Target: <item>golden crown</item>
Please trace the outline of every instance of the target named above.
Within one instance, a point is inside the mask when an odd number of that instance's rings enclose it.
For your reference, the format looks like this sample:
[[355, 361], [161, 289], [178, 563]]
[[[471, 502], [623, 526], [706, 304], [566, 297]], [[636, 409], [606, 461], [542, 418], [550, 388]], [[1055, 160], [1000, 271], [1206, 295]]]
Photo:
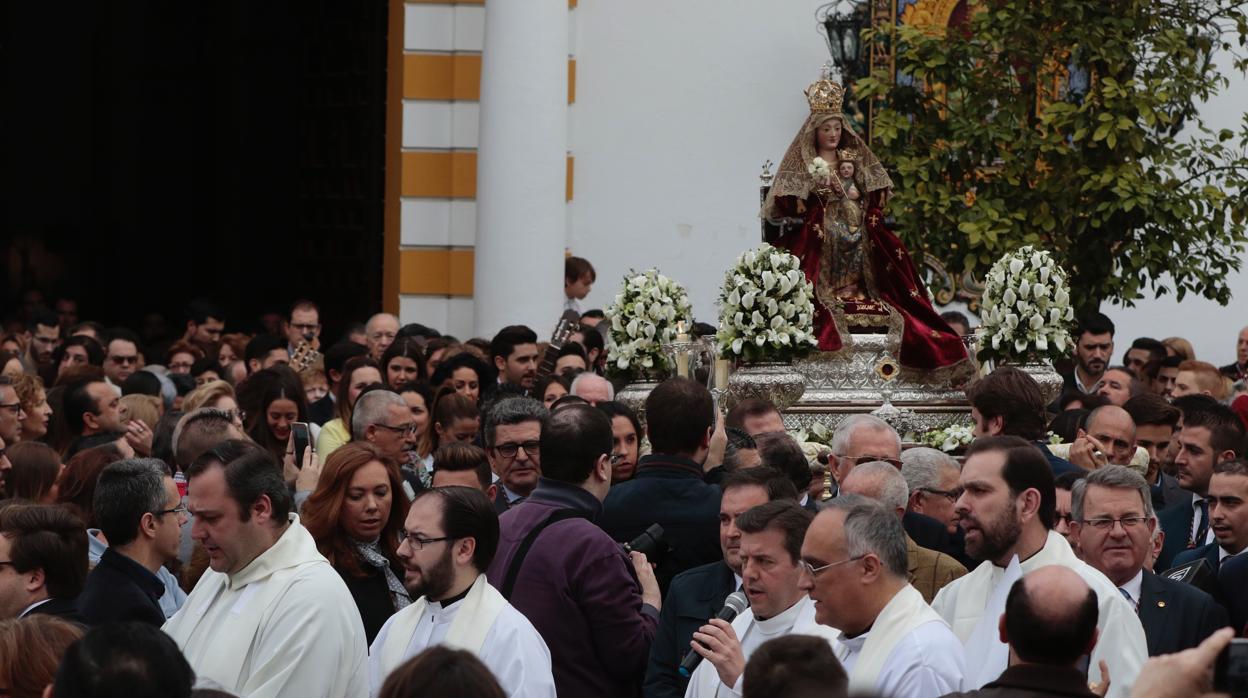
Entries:
[[856, 162], [859, 158], [858, 150], [853, 149], [842, 149], [838, 151], [838, 159], [843, 162], [847, 161], [852, 162]]
[[842, 86], [825, 77], [811, 84], [805, 91], [811, 112], [822, 114], [841, 114], [844, 91]]

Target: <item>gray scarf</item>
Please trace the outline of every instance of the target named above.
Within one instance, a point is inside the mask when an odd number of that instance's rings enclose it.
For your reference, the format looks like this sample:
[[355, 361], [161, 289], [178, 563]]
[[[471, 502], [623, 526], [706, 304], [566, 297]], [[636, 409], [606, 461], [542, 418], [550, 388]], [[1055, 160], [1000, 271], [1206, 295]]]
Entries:
[[389, 561], [381, 550], [378, 538], [368, 542], [353, 541], [357, 551], [363, 561], [372, 566], [381, 570], [385, 578], [396, 611], [401, 610], [411, 604], [411, 599], [401, 580], [394, 574]]

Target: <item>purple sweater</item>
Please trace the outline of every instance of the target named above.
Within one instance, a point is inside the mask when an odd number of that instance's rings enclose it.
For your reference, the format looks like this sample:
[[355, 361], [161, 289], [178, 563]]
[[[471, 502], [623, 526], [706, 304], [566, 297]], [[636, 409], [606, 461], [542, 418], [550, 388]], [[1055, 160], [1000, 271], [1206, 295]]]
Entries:
[[501, 535], [497, 553], [486, 574], [490, 583], [501, 591], [511, 560], [528, 532], [559, 509], [573, 509], [584, 516], [551, 523], [533, 543], [517, 577], [510, 603], [531, 621], [550, 649], [558, 696], [602, 698], [617, 696], [638, 696], [658, 618], [657, 610], [642, 601], [640, 587], [630, 560], [615, 541], [593, 523], [602, 508], [600, 502], [583, 488], [544, 478], [528, 499], [500, 516]]

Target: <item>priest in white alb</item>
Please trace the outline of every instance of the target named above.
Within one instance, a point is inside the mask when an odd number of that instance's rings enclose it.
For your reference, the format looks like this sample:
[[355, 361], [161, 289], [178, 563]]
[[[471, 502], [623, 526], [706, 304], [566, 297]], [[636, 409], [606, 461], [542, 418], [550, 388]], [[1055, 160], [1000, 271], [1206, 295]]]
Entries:
[[1103, 574], [1078, 559], [1063, 536], [1051, 530], [1054, 520], [1056, 501], [1052, 472], [1044, 455], [1031, 443], [1017, 436], [980, 437], [971, 445], [960, 478], [961, 496], [955, 504], [965, 536], [967, 555], [982, 562], [975, 570], [944, 587], [934, 599], [933, 608], [947, 621], [976, 662], [974, 676], [968, 676], [967, 689], [974, 689], [994, 680], [1006, 669], [1008, 654], [996, 628], [1010, 587], [1017, 578], [1047, 565], [1065, 566], [1079, 575], [1098, 596], [1098, 640], [1087, 663], [1090, 682], [1102, 682], [1099, 661], [1105, 661], [1110, 675], [1109, 697], [1127, 696], [1148, 655], [1145, 634], [1133, 607]]
[[478, 489], [452, 486], [421, 491], [413, 502], [404, 525], [403, 540], [397, 553], [405, 568], [405, 584], [415, 602], [392, 616], [379, 632], [370, 649], [369, 670], [372, 695], [378, 695], [388, 675], [407, 660], [435, 644], [466, 650], [479, 657], [511, 698], [552, 698], [556, 695], [549, 649], [533, 625], [487, 582], [484, 572], [494, 558], [499, 538], [498, 516], [487, 497]]
[[192, 537], [205, 547], [210, 565], [180, 610], [162, 627], [177, 643], [200, 681], [248, 698], [362, 698], [367, 695], [366, 641], [363, 625], [351, 595], [340, 576], [317, 550], [314, 540], [291, 511], [294, 505], [278, 463], [269, 453], [249, 442], [227, 441], [197, 459], [188, 470], [188, 509], [193, 516]]
[[901, 698], [927, 698], [961, 690], [966, 667], [963, 648], [944, 620], [926, 603], [920, 592], [908, 583], [907, 545], [903, 525], [894, 512], [878, 502], [858, 495], [846, 494], [828, 502], [811, 525], [801, 549], [804, 572], [801, 584], [814, 603], [818, 623], [840, 630], [834, 650], [849, 677], [849, 691]]
[[722, 698], [741, 695], [745, 665], [753, 651], [768, 640], [790, 634], [823, 636], [830, 644], [835, 633], [816, 624], [814, 609], [810, 599], [799, 587], [801, 544], [813, 515], [794, 501], [785, 499], [769, 502], [748, 510], [736, 517], [736, 526], [741, 533], [739, 552], [742, 562], [742, 586], [751, 606], [730, 622], [714, 619], [694, 633], [691, 646], [703, 659], [693, 672], [685, 694], [686, 698]]

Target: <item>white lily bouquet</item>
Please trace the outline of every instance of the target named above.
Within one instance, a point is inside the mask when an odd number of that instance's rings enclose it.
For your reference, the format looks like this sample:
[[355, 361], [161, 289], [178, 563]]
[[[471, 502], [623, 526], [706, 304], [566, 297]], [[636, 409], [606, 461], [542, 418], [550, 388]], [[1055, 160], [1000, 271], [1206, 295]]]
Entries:
[[814, 178], [819, 181], [826, 181], [830, 175], [831, 171], [829, 163], [820, 157], [815, 157], [807, 167], [808, 173]]
[[995, 263], [988, 274], [981, 306], [982, 324], [978, 355], [981, 362], [991, 359], [997, 362], [1022, 363], [1046, 359], [1053, 360], [1063, 358], [1073, 343], [1069, 329], [1075, 317], [1066, 282], [1066, 273], [1053, 259], [1048, 252], [1026, 246], [1005, 256]]
[[955, 424], [944, 428], [930, 430], [922, 435], [921, 442], [926, 445], [940, 450], [947, 453], [953, 453], [968, 446], [974, 439], [973, 431], [970, 426]]
[[805, 353], [817, 345], [814, 329], [813, 285], [807, 280], [796, 256], [768, 244], [742, 254], [726, 275], [719, 299], [720, 313], [717, 340], [721, 357], [743, 359], [747, 361], [772, 360], [786, 360]]
[[625, 276], [621, 289], [604, 313], [610, 324], [607, 346], [609, 368], [615, 373], [637, 376], [660, 373], [671, 369], [660, 345], [675, 341], [679, 321], [686, 327], [692, 326], [692, 308], [687, 292], [683, 286], [653, 269], [641, 272], [631, 271]]

